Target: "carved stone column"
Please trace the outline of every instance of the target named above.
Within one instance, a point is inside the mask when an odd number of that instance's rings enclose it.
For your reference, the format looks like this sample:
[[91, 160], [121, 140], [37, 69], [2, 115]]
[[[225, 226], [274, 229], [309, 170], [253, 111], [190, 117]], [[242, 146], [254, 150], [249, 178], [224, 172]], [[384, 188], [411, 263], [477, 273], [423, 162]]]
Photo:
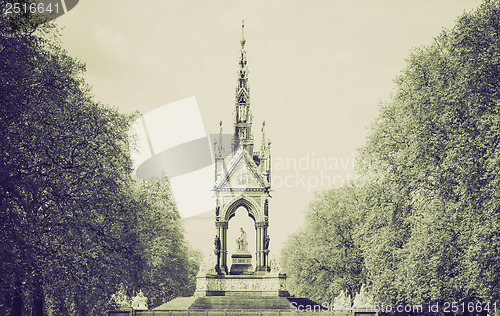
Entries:
[[267, 233], [268, 222], [258, 222], [255, 224], [256, 230], [256, 271], [268, 271], [268, 265], [266, 259], [268, 251], [266, 248], [265, 250]]
[[260, 232], [260, 227], [257, 222], [255, 225], [256, 233], [256, 256], [255, 260], [256, 264], [256, 271], [259, 271], [260, 269], [261, 264], [260, 260], [261, 254]]
[[228, 269], [227, 266], [227, 234], [228, 222], [224, 221], [218, 221], [216, 222], [217, 234], [218, 238], [219, 236], [220, 241], [220, 245], [219, 258], [218, 262], [219, 266], [216, 270], [219, 272], [217, 273], [227, 274]]

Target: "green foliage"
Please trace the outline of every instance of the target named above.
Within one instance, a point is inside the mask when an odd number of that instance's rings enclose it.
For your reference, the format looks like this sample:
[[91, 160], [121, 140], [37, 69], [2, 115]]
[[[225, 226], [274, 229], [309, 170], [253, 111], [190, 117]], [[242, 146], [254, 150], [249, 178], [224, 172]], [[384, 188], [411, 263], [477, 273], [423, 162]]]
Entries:
[[382, 105], [380, 115], [362, 151], [363, 159], [373, 163], [363, 171], [367, 181], [377, 182], [386, 200], [372, 211], [366, 224], [367, 233], [365, 237], [364, 252], [373, 290], [381, 302], [400, 303], [421, 303], [441, 301], [463, 301], [467, 299], [489, 301], [498, 299], [498, 277], [500, 257], [492, 249], [500, 249], [499, 238], [498, 154], [500, 111], [500, 8], [497, 2], [485, 1], [477, 11], [462, 15], [453, 29], [443, 31], [431, 45], [415, 50], [408, 60], [406, 68], [396, 82], [397, 88], [390, 101]]
[[157, 181], [138, 182], [136, 192], [136, 198], [140, 203], [137, 211], [137, 234], [141, 243], [140, 248], [146, 263], [142, 271], [140, 280], [137, 284], [135, 290], [141, 289], [148, 298], [152, 306], [157, 306], [178, 296], [188, 296], [194, 293], [196, 282], [196, 275], [198, 271], [201, 259], [201, 254], [189, 248], [183, 236], [184, 232], [181, 219], [174, 202], [168, 179], [164, 178]]
[[361, 204], [358, 200], [359, 191], [354, 185], [322, 193], [317, 195], [314, 201], [309, 206], [305, 227], [290, 237], [281, 254], [283, 267], [288, 276], [287, 283], [290, 291], [298, 296], [304, 296], [320, 302], [331, 302], [343, 290], [352, 295], [360, 288], [364, 280], [363, 258], [356, 234], [357, 227], [362, 220], [363, 215], [360, 209]]
[[162, 303], [177, 294], [187, 294], [192, 290], [197, 263], [185, 243], [178, 213], [171, 197], [167, 181], [151, 184], [138, 183], [131, 175], [132, 170], [128, 147], [128, 128], [135, 116], [119, 114], [117, 110], [93, 101], [90, 89], [82, 78], [84, 65], [70, 57], [58, 44], [56, 27], [50, 23], [33, 29], [14, 32], [3, 16], [0, 19], [0, 209], [0, 309], [12, 315], [97, 315], [103, 311], [111, 295], [123, 282], [131, 293], [142, 288], [153, 304]]
[[[381, 104], [380, 113], [368, 136], [366, 144], [360, 151], [359, 172], [362, 176], [355, 189], [349, 188], [331, 190], [316, 198], [309, 208], [306, 227], [291, 237], [283, 253], [287, 257], [286, 266], [295, 293], [329, 301], [341, 288], [352, 292], [365, 280], [377, 303], [392, 304], [422, 304], [440, 302], [496, 302], [500, 297], [500, 151], [500, 3], [486, 0], [476, 11], [462, 15], [452, 30], [445, 30], [429, 45], [414, 50], [407, 61], [407, 65], [395, 82], [397, 86], [390, 100]], [[347, 236], [351, 244], [340, 243]]]

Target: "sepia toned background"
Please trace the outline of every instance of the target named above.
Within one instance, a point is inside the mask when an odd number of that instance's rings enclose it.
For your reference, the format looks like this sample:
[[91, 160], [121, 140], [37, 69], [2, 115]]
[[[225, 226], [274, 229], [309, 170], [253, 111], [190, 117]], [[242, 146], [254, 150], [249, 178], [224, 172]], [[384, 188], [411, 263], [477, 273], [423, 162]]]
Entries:
[[[70, 12], [57, 20], [64, 28], [62, 47], [87, 64], [87, 79], [94, 87], [96, 99], [116, 107], [123, 113], [138, 111], [145, 113], [168, 103], [195, 96], [207, 134], [219, 133], [219, 120], [224, 121], [225, 131], [231, 134], [241, 23], [244, 18], [246, 43], [256, 146], [260, 147], [260, 123], [266, 119], [266, 135], [272, 140], [273, 174], [273, 190], [270, 211], [271, 252], [276, 255], [288, 235], [300, 227], [305, 210], [315, 191], [341, 185], [355, 177], [355, 149], [362, 145], [369, 125], [375, 119], [379, 100], [389, 98], [393, 85], [392, 81], [403, 67], [411, 49], [425, 44], [444, 27], [452, 27], [457, 16], [478, 6], [480, 0], [417, 1], [180, 1], [82, 1]], [[207, 212], [185, 220], [188, 239], [195, 248], [211, 251], [213, 238], [213, 212]], [[230, 247], [242, 226], [247, 230], [252, 245], [252, 221], [240, 211], [230, 224]]]

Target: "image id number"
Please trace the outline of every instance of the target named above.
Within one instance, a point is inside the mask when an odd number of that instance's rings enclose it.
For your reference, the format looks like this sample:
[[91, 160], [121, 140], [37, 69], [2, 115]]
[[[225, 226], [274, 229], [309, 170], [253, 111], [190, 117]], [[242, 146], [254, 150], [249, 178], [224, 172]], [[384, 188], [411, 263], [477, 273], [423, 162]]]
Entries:
[[59, 3], [54, 3], [48, 2], [50, 3], [7, 3], [4, 9], [4, 13], [8, 15], [11, 14], [29, 13], [34, 14], [52, 14], [50, 13], [58, 14], [60, 9], [59, 7]]

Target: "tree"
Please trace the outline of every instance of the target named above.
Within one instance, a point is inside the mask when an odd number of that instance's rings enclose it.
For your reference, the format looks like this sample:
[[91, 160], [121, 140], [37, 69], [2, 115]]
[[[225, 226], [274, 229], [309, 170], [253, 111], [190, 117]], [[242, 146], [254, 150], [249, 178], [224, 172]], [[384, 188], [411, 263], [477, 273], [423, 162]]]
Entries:
[[[317, 197], [311, 205], [304, 229], [290, 238], [283, 255], [293, 291], [317, 299], [329, 300], [342, 288], [351, 292], [365, 280], [377, 304], [416, 304], [458, 302], [466, 304], [470, 302], [491, 303], [498, 301], [500, 294], [500, 194], [499, 188], [500, 171], [500, 3], [486, 0], [476, 11], [462, 15], [452, 30], [444, 30], [431, 44], [414, 50], [407, 61], [407, 65], [395, 82], [396, 88], [389, 101], [381, 103], [380, 112], [360, 153], [358, 171], [362, 176], [353, 192], [351, 188], [334, 189]], [[352, 241], [353, 249], [338, 241], [343, 239]], [[357, 250], [343, 257], [343, 250]]]
[[166, 177], [153, 181], [137, 181], [135, 197], [139, 203], [136, 210], [137, 218], [136, 232], [140, 242], [140, 248], [145, 261], [145, 265], [141, 272], [141, 278], [135, 286], [135, 291], [141, 289], [148, 298], [152, 306], [158, 306], [178, 296], [189, 296], [195, 292], [196, 278], [202, 254], [190, 248], [184, 238], [184, 231], [181, 218], [176, 207], [168, 179]]
[[[168, 187], [157, 191], [156, 195], [145, 191], [152, 187], [140, 187], [131, 174], [132, 168], [129, 151], [128, 129], [135, 116], [120, 114], [117, 110], [94, 101], [91, 90], [82, 78], [85, 67], [66, 53], [60, 46], [56, 26], [50, 23], [31, 28], [19, 27], [16, 31], [2, 15], [0, 21], [0, 208], [0, 307], [11, 315], [96, 315], [103, 311], [111, 295], [123, 282], [133, 291], [144, 285], [152, 287], [162, 285], [157, 282], [171, 282], [168, 294], [153, 294], [155, 300], [167, 300], [170, 295], [189, 291], [192, 287], [197, 262], [191, 258], [183, 239], [177, 211], [173, 205], [173, 199], [167, 195]], [[148, 226], [157, 227], [155, 236], [145, 233]], [[170, 279], [160, 273], [170, 273]]]
[[500, 201], [498, 192], [499, 168], [500, 116], [500, 4], [494, 1], [485, 1], [476, 11], [462, 15], [453, 29], [443, 31], [430, 45], [414, 50], [407, 62], [406, 68], [396, 81], [397, 87], [390, 101], [382, 104], [379, 116], [362, 151], [362, 160], [371, 162], [370, 167], [361, 170], [367, 182], [376, 183], [380, 186], [383, 199], [370, 211], [365, 224], [367, 233], [363, 244], [366, 266], [372, 287], [379, 301], [394, 303], [421, 303], [475, 300], [490, 302], [498, 300], [500, 257], [496, 249], [500, 249], [499, 238]]
[[290, 237], [281, 254], [283, 267], [288, 276], [288, 287], [291, 292], [299, 296], [304, 296], [319, 302], [333, 302], [334, 298], [343, 290], [353, 298], [365, 280], [363, 257], [358, 241], [357, 228], [362, 221], [364, 208], [358, 199], [361, 193], [356, 186], [347, 186], [342, 188], [335, 189], [318, 194], [308, 208], [305, 225], [301, 230]]
[[106, 289], [110, 280], [110, 264], [114, 246], [127, 246], [122, 239], [127, 233], [122, 231], [113, 235], [113, 227], [121, 220], [128, 220], [131, 215], [121, 208], [120, 196], [124, 193], [123, 189], [130, 181], [131, 164], [126, 149], [128, 145], [127, 132], [132, 116], [125, 116], [92, 100], [89, 89], [80, 77], [84, 66], [70, 57], [50, 39], [54, 26], [45, 25], [36, 30], [13, 32], [2, 16], [1, 45], [0, 113], [1, 147], [0, 187], [2, 212], [2, 254], [6, 256], [1, 265], [2, 275], [9, 279], [2, 281], [6, 301], [10, 295], [15, 303], [13, 308], [18, 314], [22, 309], [18, 305], [21, 300], [29, 304], [34, 315], [42, 315], [44, 310], [58, 310], [64, 303], [57, 292], [67, 290], [65, 295], [78, 313], [86, 314], [93, 309], [86, 305], [92, 294], [86, 291], [90, 284], [98, 282]]

